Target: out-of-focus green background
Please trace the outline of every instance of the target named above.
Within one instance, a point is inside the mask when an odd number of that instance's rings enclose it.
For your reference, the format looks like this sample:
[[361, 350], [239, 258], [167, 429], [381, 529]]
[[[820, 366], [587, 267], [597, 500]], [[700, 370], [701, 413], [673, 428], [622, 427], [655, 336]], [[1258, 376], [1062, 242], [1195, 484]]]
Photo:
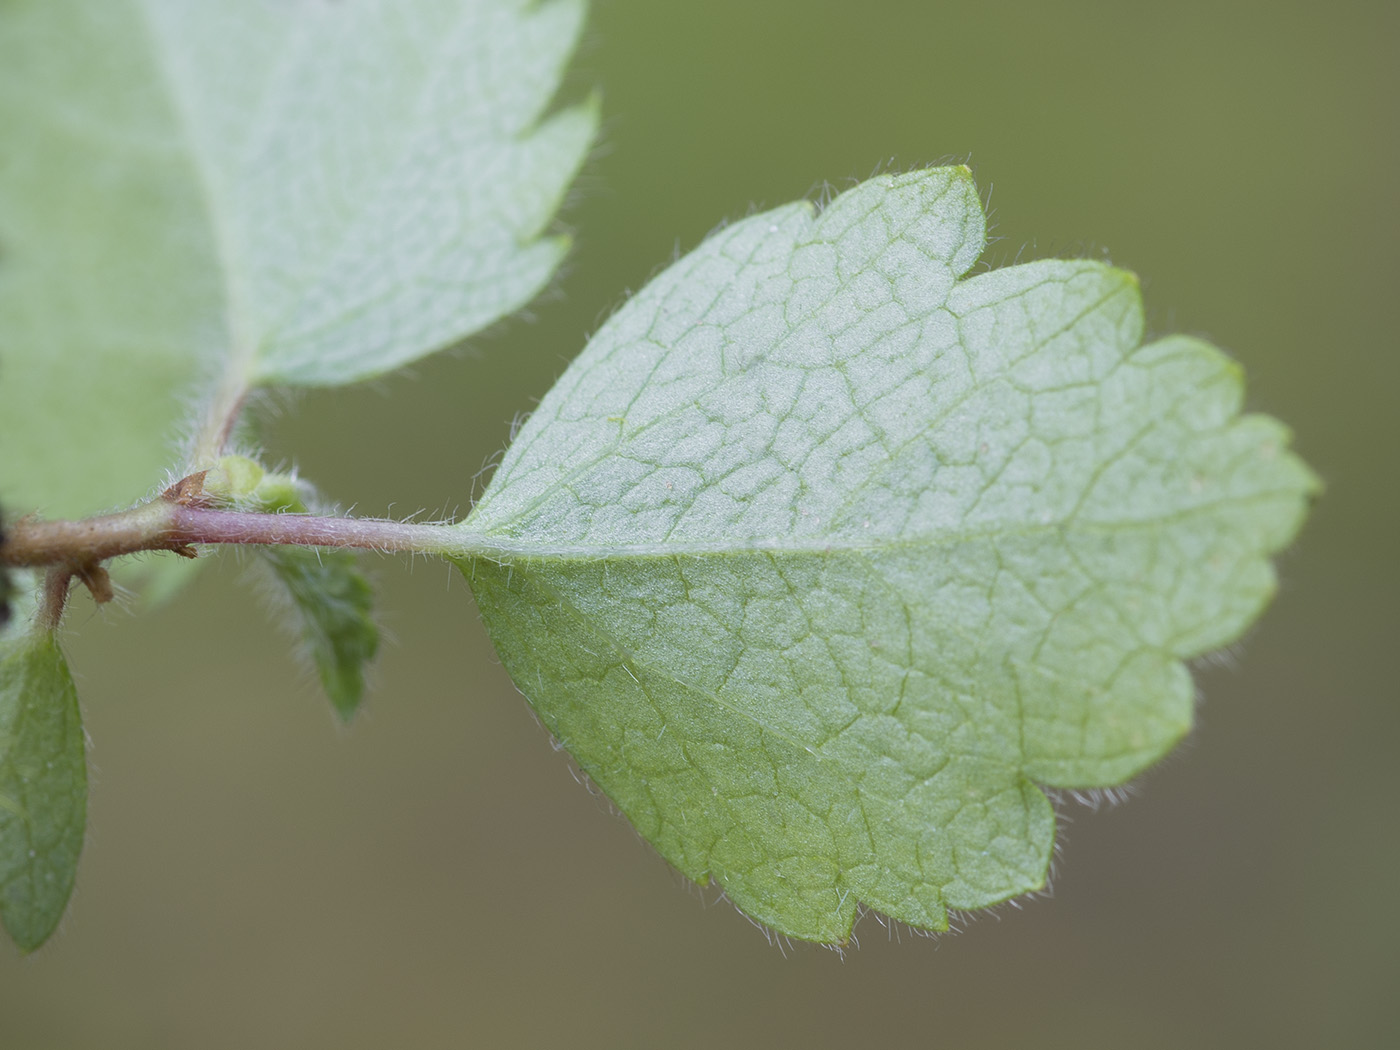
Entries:
[[889, 168], [968, 160], [992, 208], [991, 261], [1103, 253], [1142, 274], [1151, 328], [1207, 334], [1246, 364], [1251, 406], [1281, 416], [1329, 487], [1297, 547], [1282, 558], [1280, 598], [1244, 644], [1201, 668], [1198, 730], [1121, 805], [1094, 812], [1066, 799], [1053, 893], [934, 941], [864, 919], [855, 951], [774, 945], [711, 891], [688, 886], [573, 776], [493, 658], [464, 585], [439, 563], [378, 564], [389, 645], [367, 713], [342, 731], [229, 557], [165, 609], [141, 617], [76, 605], [67, 638], [93, 744], [91, 825], [72, 908], [53, 942], [29, 959], [0, 946], [0, 1048], [599, 1046], [1374, 1047], [1400, 1045], [1400, 794], [1397, 790], [1397, 453], [1400, 5], [1389, 2], [990, 3], [886, 0], [598, 0], [569, 91], [605, 88], [606, 130], [567, 213], [579, 245], [555, 292], [497, 334], [371, 387], [307, 397], [270, 429], [273, 449], [362, 513], [465, 510], [483, 466], [612, 306], [720, 221]]

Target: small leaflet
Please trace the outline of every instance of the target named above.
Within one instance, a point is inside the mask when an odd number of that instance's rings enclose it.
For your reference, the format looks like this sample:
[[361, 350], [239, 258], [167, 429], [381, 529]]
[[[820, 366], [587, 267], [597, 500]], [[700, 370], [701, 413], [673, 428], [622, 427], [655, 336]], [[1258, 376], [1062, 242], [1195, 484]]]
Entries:
[[0, 920], [21, 951], [30, 952], [42, 945], [56, 928], [72, 891], [85, 831], [87, 793], [84, 738], [76, 691], [65, 658], [51, 633], [35, 631], [0, 644]]
[[350, 551], [309, 549], [294, 547], [267, 547], [257, 552], [290, 598], [297, 615], [296, 628], [315, 665], [322, 686], [340, 718], [348, 722], [357, 711], [365, 689], [365, 669], [376, 656], [380, 635], [373, 618], [373, 589], [358, 568], [355, 556]]
[[[374, 591], [359, 569], [355, 553], [348, 550], [271, 546], [257, 548], [254, 555], [267, 567], [276, 587], [288, 598], [295, 613], [295, 627], [315, 665], [324, 689], [342, 720], [349, 721], [357, 710], [365, 689], [365, 668], [375, 658], [380, 637], [373, 616]], [[312, 486], [290, 474], [269, 473], [254, 460], [238, 455], [223, 456], [203, 477], [203, 492], [209, 499], [247, 511], [267, 513], [307, 513], [310, 503], [317, 513], [333, 513], [333, 509], [319, 500]]]

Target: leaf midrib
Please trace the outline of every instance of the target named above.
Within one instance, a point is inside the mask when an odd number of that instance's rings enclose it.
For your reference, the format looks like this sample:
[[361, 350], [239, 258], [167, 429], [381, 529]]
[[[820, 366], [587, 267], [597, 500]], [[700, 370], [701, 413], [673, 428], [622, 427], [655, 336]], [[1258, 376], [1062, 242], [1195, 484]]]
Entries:
[[[1211, 513], [1222, 508], [1299, 496], [1293, 488], [1276, 488], [1199, 503], [1170, 513], [1160, 513], [1136, 519], [1093, 521], [1069, 518], [1007, 526], [901, 536], [876, 535], [866, 542], [847, 536], [814, 536], [809, 539], [751, 537], [739, 540], [661, 541], [626, 544], [584, 543], [559, 543], [471, 530], [466, 525], [445, 527], [460, 534], [456, 543], [444, 543], [444, 553], [454, 558], [522, 561], [550, 559], [592, 561], [625, 558], [669, 558], [673, 557], [785, 553], [798, 555], [859, 554], [906, 548], [948, 547], [988, 540], [1074, 533], [1109, 534], [1168, 525]], [[1261, 557], [1272, 552], [1260, 550]]]

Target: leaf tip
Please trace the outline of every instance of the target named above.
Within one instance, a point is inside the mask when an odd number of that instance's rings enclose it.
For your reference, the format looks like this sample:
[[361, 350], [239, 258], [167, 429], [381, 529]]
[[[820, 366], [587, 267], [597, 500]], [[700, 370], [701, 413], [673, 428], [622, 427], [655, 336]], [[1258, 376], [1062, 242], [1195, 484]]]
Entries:
[[5, 929], [21, 956], [30, 956], [44, 945], [56, 931], [58, 923], [57, 919], [51, 924], [41, 924], [31, 928], [18, 923], [13, 924], [5, 922]]
[[361, 708], [364, 690], [364, 682], [362, 677], [357, 676], [353, 683], [343, 683], [337, 686], [328, 681], [323, 670], [322, 681], [339, 725], [349, 727], [355, 720]]

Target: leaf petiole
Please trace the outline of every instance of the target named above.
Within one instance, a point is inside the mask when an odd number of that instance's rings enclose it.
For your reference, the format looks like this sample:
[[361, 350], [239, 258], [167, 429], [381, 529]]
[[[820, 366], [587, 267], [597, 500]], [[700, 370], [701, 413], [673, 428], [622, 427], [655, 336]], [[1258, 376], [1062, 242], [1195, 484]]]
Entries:
[[11, 567], [69, 567], [74, 574], [110, 558], [142, 552], [172, 551], [192, 557], [191, 548], [198, 545], [293, 545], [449, 555], [463, 553], [461, 535], [447, 526], [359, 518], [217, 510], [177, 504], [158, 499], [126, 511], [74, 521], [44, 521], [30, 517], [14, 522], [0, 545], [0, 562]]
[[470, 552], [466, 535], [451, 525], [291, 513], [215, 509], [209, 506], [201, 472], [184, 478], [156, 498], [123, 511], [77, 520], [42, 520], [31, 516], [12, 522], [0, 539], [0, 566], [47, 569], [39, 618], [49, 630], [58, 627], [72, 578], [82, 581], [100, 604], [111, 599], [112, 591], [103, 563], [110, 559], [137, 553], [167, 551], [194, 558], [197, 545], [252, 545], [339, 548], [459, 556]]

